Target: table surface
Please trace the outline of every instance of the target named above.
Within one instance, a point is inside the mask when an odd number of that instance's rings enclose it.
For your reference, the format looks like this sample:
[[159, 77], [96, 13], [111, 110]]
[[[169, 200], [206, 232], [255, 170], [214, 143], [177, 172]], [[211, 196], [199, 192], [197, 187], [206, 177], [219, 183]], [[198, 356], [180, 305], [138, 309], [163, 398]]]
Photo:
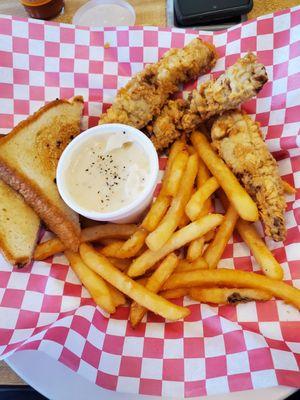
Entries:
[[[136, 25], [143, 25], [166, 26], [166, 0], [127, 0], [135, 8], [136, 14]], [[299, 0], [254, 0], [254, 6], [252, 10], [248, 15], [249, 19], [285, 8], [291, 7], [299, 4]], [[87, 0], [65, 0], [65, 5], [64, 12], [56, 18], [54, 20], [56, 21], [70, 23], [75, 12], [80, 6], [87, 2]], [[5, 362], [1, 361], [0, 364], [0, 384], [5, 385], [21, 385], [25, 383], [7, 366]], [[22, 5], [17, 1], [5, 0], [1, 0], [0, 5], [0, 14], [7, 14], [27, 17], [26, 13]]]

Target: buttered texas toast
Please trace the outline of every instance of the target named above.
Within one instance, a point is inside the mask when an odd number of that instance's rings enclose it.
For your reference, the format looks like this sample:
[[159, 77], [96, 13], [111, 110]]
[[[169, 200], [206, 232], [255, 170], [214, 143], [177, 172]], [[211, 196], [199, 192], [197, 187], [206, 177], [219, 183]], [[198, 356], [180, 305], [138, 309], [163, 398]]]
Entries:
[[61, 240], [67, 248], [76, 251], [79, 245], [80, 227], [78, 217], [62, 200], [57, 189], [55, 179], [57, 163], [63, 150], [73, 137], [80, 133], [80, 120], [83, 108], [83, 100], [81, 96], [77, 96], [69, 100], [56, 100], [43, 107], [33, 115], [15, 127], [0, 143], [0, 177], [8, 184], [22, 195], [25, 200], [34, 210], [45, 223]]
[[35, 247], [40, 224], [40, 219], [31, 207], [27, 205], [21, 195], [16, 192], [9, 186], [0, 179], [0, 248], [8, 262], [14, 265], [22, 266], [23, 265], [30, 261]]

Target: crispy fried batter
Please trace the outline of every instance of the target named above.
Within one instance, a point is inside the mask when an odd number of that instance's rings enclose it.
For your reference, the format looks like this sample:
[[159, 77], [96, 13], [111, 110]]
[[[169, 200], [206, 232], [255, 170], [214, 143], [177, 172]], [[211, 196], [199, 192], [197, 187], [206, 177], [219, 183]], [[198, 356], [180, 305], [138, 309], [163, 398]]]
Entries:
[[162, 110], [155, 123], [152, 125], [147, 126], [147, 133], [157, 150], [160, 150], [167, 147], [180, 136], [181, 136], [182, 132], [181, 120], [187, 107], [187, 102], [181, 98], [176, 100], [169, 100]]
[[216, 59], [215, 47], [197, 38], [181, 49], [172, 49], [163, 56], [158, 63], [149, 65], [142, 71], [132, 78], [124, 88], [120, 89], [112, 106], [100, 118], [99, 124], [117, 122], [127, 124], [139, 128], [145, 127], [152, 118], [158, 114], [170, 95], [178, 90], [178, 85], [188, 81], [194, 79], [198, 76], [207, 72], [215, 65]]
[[234, 64], [226, 70], [224, 74], [220, 76], [217, 80], [211, 80], [202, 84], [198, 90], [194, 90], [191, 95], [189, 110], [183, 118], [182, 123], [184, 129], [189, 130], [196, 128], [198, 124], [210, 118], [215, 115], [221, 114], [225, 111], [237, 108], [243, 102], [250, 99], [258, 93], [268, 79], [265, 68], [262, 64], [257, 62], [256, 56], [252, 53], [248, 53], [245, 57], [241, 58]]
[[152, 134], [151, 139], [158, 150], [161, 150], [169, 145], [184, 132], [189, 132], [211, 117], [222, 113], [227, 110], [234, 109], [243, 102], [251, 98], [257, 94], [267, 80], [267, 75], [264, 66], [257, 62], [255, 54], [249, 53], [230, 67], [216, 80], [211, 80], [202, 84], [199, 89], [193, 91], [186, 102], [169, 100], [163, 108], [160, 114], [147, 127], [148, 132]]
[[276, 162], [263, 140], [259, 125], [252, 120], [246, 113], [239, 111], [230, 111], [219, 117], [213, 124], [211, 133], [214, 147], [227, 164], [241, 181], [248, 192], [256, 202], [259, 209], [260, 215], [265, 227], [265, 233], [276, 241], [284, 240], [286, 233], [284, 217], [285, 207], [284, 190]]

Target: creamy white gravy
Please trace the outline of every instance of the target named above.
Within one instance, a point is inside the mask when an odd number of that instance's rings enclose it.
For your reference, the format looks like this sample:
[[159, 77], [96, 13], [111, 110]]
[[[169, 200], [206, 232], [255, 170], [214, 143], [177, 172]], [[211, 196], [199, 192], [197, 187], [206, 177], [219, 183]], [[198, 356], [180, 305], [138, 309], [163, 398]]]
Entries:
[[132, 203], [145, 188], [150, 174], [150, 163], [146, 154], [140, 145], [134, 142], [130, 141], [126, 133], [122, 134], [112, 134], [103, 139], [89, 138], [77, 151], [72, 154], [69, 164], [65, 172], [65, 182], [70, 195], [75, 199], [79, 206], [89, 211], [104, 212], [111, 212], [122, 208]]

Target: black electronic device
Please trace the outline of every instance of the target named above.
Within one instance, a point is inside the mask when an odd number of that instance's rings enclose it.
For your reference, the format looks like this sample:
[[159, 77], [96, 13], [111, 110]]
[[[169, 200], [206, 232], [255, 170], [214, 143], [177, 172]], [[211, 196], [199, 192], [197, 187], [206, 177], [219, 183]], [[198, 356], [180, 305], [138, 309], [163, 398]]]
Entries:
[[247, 13], [253, 8], [253, 0], [174, 0], [174, 5], [175, 17], [178, 24], [184, 26], [190, 26], [210, 24], [220, 22], [225, 22], [234, 20]]

